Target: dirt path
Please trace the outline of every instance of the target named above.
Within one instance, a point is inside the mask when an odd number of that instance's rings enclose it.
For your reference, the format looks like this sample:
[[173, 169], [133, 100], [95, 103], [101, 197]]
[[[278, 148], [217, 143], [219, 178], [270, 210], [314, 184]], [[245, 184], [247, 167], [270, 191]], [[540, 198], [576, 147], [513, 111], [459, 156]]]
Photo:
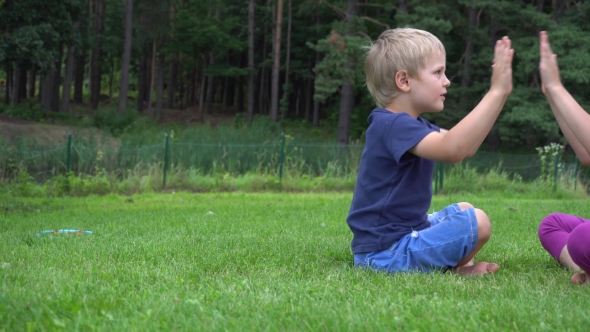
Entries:
[[24, 120], [5, 116], [0, 114], [0, 140], [6, 140], [11, 141], [17, 138], [23, 138], [32, 142], [36, 141], [38, 144], [46, 146], [56, 146], [66, 142], [68, 134], [79, 135], [93, 135], [96, 137], [102, 137], [101, 131], [96, 129], [74, 127], [70, 126], [47, 124]]

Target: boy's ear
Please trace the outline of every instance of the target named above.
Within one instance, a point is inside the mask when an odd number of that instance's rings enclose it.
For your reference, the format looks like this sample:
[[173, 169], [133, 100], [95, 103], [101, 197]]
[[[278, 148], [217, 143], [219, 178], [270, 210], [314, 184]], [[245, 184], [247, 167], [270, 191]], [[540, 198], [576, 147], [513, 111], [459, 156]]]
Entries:
[[406, 70], [401, 70], [396, 73], [395, 78], [395, 82], [397, 86], [398, 89], [403, 92], [409, 92], [410, 90], [409, 80], [409, 76]]

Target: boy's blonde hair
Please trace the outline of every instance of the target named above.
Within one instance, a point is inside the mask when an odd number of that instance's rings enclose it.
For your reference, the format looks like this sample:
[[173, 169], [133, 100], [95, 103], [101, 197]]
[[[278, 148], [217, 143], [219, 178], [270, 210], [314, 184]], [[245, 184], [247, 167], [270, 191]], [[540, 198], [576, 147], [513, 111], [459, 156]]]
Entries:
[[446, 56], [444, 47], [441, 41], [432, 34], [426, 31], [412, 28], [397, 28], [387, 30], [382, 33], [376, 41], [372, 43], [366, 56], [365, 67], [366, 83], [367, 87], [377, 106], [383, 108], [392, 101], [400, 92], [396, 85], [395, 78], [396, 73], [402, 70], [407, 71], [408, 75], [413, 78], [417, 78], [420, 70], [424, 69], [427, 59], [430, 55], [439, 52]]

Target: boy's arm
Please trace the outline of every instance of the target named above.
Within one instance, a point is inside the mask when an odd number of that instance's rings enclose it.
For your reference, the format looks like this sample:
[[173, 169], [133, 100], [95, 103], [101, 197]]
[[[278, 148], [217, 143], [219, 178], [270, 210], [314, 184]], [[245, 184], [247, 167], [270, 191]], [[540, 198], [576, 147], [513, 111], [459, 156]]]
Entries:
[[590, 115], [586, 113], [564, 87], [561, 81], [556, 56], [552, 51], [549, 43], [547, 33], [544, 31], [540, 33], [540, 72], [542, 83], [542, 91], [546, 96], [552, 110], [561, 130], [582, 164], [586, 165], [590, 165], [590, 135], [585, 135], [590, 125]]
[[473, 155], [488, 134], [497, 118], [508, 96], [512, 90], [512, 69], [511, 65], [514, 52], [510, 47], [510, 40], [506, 37], [496, 42], [491, 87], [480, 103], [461, 121], [446, 133], [433, 132], [427, 135], [409, 151], [417, 156], [431, 160], [444, 162], [457, 163], [465, 158]]
[[[465, 158], [469, 158], [475, 155], [475, 154], [479, 148], [485, 138], [485, 135], [482, 139], [474, 144], [472, 150], [467, 154]], [[449, 131], [446, 129], [442, 129], [441, 127], [440, 132], [443, 135], [447, 133]]]

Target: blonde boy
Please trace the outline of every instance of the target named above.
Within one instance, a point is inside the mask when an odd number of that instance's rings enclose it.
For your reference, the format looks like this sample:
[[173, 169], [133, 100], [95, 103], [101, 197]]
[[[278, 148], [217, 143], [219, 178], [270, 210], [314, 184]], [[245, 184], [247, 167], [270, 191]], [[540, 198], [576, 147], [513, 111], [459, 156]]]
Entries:
[[490, 90], [469, 114], [450, 130], [441, 129], [419, 116], [424, 113], [442, 111], [449, 81], [445, 75], [446, 57], [444, 45], [430, 32], [409, 28], [386, 30], [370, 47], [365, 62], [366, 84], [377, 105], [368, 118], [369, 126], [366, 133], [366, 145], [362, 155], [357, 182], [347, 222], [353, 233], [351, 245], [356, 266], [391, 272], [414, 271], [426, 272], [449, 269], [461, 275], [478, 275], [496, 272], [499, 268], [498, 264], [482, 262], [474, 264], [473, 258], [491, 236], [491, 225], [488, 216], [482, 211], [465, 202], [451, 205], [436, 213], [427, 214], [432, 198], [431, 188], [434, 162], [456, 163], [474, 154], [491, 129], [512, 89], [512, 60], [514, 52], [509, 39], [505, 37], [496, 43]]

